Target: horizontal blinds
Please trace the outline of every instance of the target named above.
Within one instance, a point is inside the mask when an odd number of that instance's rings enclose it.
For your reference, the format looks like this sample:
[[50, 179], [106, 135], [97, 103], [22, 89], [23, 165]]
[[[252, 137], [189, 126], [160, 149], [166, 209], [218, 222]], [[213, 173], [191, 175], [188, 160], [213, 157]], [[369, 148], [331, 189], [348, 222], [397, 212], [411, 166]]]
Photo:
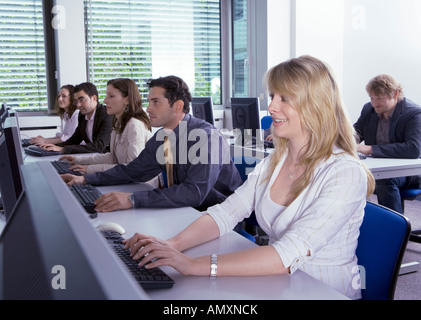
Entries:
[[34, 0], [20, 1], [12, 0], [8, 1], [0, 0], [0, 102], [6, 102], [8, 106], [16, 108], [19, 110], [47, 110], [47, 90], [45, 61], [44, 38], [42, 4], [42, 0]]
[[200, 1], [196, 0], [136, 0], [126, 1], [85, 0], [85, 11], [86, 39], [88, 60], [89, 80], [96, 84], [99, 90], [100, 94], [104, 95], [107, 81], [112, 78], [125, 77], [133, 79], [138, 85], [145, 99], [147, 92], [146, 83], [148, 79], [172, 74], [183, 78], [189, 86], [193, 96], [212, 96], [215, 103], [221, 103], [220, 83], [221, 71], [220, 26], [220, 5], [219, 0]]

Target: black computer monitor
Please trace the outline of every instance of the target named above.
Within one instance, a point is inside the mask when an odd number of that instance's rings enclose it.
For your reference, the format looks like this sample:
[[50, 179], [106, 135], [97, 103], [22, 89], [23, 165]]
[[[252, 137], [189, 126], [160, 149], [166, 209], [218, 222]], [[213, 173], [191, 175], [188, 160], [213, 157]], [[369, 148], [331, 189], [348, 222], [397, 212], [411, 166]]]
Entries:
[[114, 299], [118, 300], [145, 299], [149, 297], [119, 260], [93, 225], [84, 210], [72, 195], [69, 189], [48, 160], [23, 165], [21, 169], [25, 187], [0, 237], [0, 299], [13, 300], [30, 300], [55, 299], [62, 300]]
[[262, 140], [262, 136], [260, 128], [260, 113], [259, 98], [231, 98], [232, 123], [234, 131], [234, 135], [241, 134], [240, 141], [242, 145], [254, 144]]
[[0, 110], [0, 132], [3, 132], [3, 129], [5, 120], [8, 116], [8, 114], [7, 107], [5, 103], [2, 103]]
[[0, 190], [1, 200], [6, 220], [7, 221], [18, 198], [23, 188], [20, 167], [23, 163], [22, 151], [19, 130], [17, 123], [16, 118], [12, 117], [7, 117], [4, 123], [3, 133], [0, 138]]
[[212, 98], [210, 97], [193, 97], [192, 100], [192, 112], [193, 116], [197, 118], [202, 119], [213, 125], [214, 125], [213, 109], [213, 105]]

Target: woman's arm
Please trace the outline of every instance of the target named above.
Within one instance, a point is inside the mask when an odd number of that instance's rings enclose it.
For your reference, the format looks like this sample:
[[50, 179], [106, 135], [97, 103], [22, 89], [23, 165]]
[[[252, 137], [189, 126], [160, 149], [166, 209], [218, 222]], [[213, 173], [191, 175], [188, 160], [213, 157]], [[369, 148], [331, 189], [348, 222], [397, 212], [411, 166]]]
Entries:
[[[208, 276], [210, 273], [210, 256], [194, 257], [190, 257], [179, 252], [219, 237], [219, 231], [217, 225], [209, 215], [205, 215], [196, 220], [185, 229], [172, 238], [166, 241], [162, 241], [153, 237], [137, 234], [124, 242], [135, 260], [145, 255], [140, 265], [144, 265], [153, 260], [147, 267], [157, 267], [165, 265], [171, 266], [184, 275], [191, 275]], [[218, 255], [217, 272], [217, 276], [247, 276], [270, 275], [290, 272], [284, 266], [275, 249], [271, 246], [264, 246], [231, 253]]]

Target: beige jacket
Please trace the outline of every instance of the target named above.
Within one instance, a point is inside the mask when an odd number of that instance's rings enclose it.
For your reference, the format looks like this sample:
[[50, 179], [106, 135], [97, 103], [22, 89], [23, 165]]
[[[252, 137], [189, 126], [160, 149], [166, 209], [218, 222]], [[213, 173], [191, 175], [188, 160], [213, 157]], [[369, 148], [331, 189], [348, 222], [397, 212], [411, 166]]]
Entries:
[[89, 156], [79, 156], [75, 157], [75, 163], [78, 164], [88, 165], [87, 173], [90, 174], [107, 170], [118, 164], [127, 164], [136, 158], [144, 148], [146, 143], [151, 138], [152, 134], [147, 128], [142, 121], [141, 121], [132, 117], [127, 124], [122, 134], [117, 134], [116, 130], [112, 130], [110, 145], [110, 152], [103, 154], [97, 154]]

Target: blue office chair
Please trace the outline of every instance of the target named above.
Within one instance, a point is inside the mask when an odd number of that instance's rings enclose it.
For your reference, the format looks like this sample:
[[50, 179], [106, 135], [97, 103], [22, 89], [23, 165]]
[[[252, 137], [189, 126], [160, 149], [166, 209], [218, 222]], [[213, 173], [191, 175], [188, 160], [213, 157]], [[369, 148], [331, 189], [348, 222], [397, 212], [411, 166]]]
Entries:
[[249, 156], [237, 156], [232, 158], [233, 161], [238, 171], [239, 172], [243, 182], [246, 180], [248, 175], [261, 160], [261, 159], [256, 158]]
[[[407, 189], [401, 189], [400, 191], [402, 210], [402, 212], [405, 212], [405, 205], [404, 207], [405, 200], [410, 200], [410, 201], [414, 200], [419, 196], [421, 195], [421, 189], [409, 188]], [[409, 241], [418, 242], [416, 243], [421, 243], [421, 229], [415, 229], [411, 231], [411, 233]]]
[[263, 118], [262, 116], [261, 123], [261, 129], [264, 130], [269, 129], [272, 123], [272, 117], [270, 116], [264, 116]]
[[362, 299], [367, 300], [389, 300], [394, 298], [396, 283], [404, 253], [408, 242], [411, 229], [409, 220], [404, 216], [392, 210], [377, 204], [367, 202], [365, 209], [365, 215], [361, 226], [356, 253], [358, 260], [358, 264], [364, 272], [360, 272], [362, 288]]
[[[237, 156], [232, 159], [236, 167], [239, 172], [243, 182], [246, 181], [248, 175], [253, 169], [261, 160], [260, 159], [248, 156]], [[245, 224], [244, 228], [236, 228], [236, 231], [251, 241], [256, 243], [256, 238], [252, 234], [256, 234], [255, 229], [258, 225], [254, 212], [249, 217], [244, 220]]]

